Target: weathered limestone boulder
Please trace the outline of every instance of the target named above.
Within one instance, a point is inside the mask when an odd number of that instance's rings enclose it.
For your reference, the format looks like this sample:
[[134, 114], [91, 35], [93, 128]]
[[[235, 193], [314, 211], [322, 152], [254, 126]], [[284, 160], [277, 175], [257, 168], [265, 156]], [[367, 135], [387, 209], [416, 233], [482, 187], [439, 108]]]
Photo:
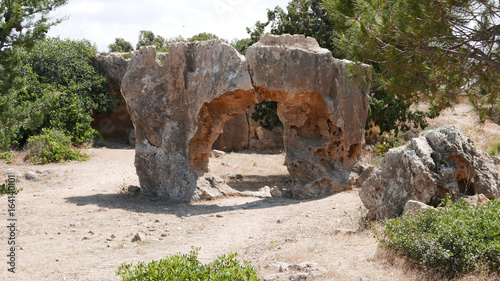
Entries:
[[[127, 141], [131, 132], [133, 129], [133, 125], [126, 107], [125, 99], [121, 103], [111, 114], [101, 113], [92, 115], [94, 120], [90, 125], [95, 129], [106, 139], [111, 139], [123, 141]], [[94, 57], [94, 62], [97, 67], [105, 76], [109, 80], [107, 94], [114, 96], [121, 96], [121, 82], [128, 68], [128, 63], [130, 60], [124, 58], [125, 53], [112, 53], [105, 56], [98, 54]]]
[[263, 128], [258, 122], [253, 120], [251, 116], [254, 111], [254, 107], [252, 106], [248, 108], [246, 113], [237, 115], [236, 117], [228, 121], [224, 124], [223, 131], [213, 145], [214, 148], [229, 151], [238, 151], [244, 149], [265, 149], [282, 148], [284, 147], [283, 134], [283, 130], [281, 127], [277, 127], [270, 131]]
[[198, 200], [210, 200], [218, 197], [230, 195], [236, 195], [240, 193], [232, 188], [228, 185], [220, 178], [211, 174], [207, 173], [197, 179], [197, 188], [194, 193], [191, 199], [195, 201]]
[[484, 194], [488, 198], [500, 197], [499, 176], [492, 158], [487, 154], [477, 149], [471, 140], [465, 137], [459, 126], [445, 126], [440, 128], [421, 133], [419, 137], [413, 139], [405, 146], [393, 149], [388, 152], [383, 160], [379, 169], [370, 177], [363, 184], [359, 194], [362, 201], [369, 211], [368, 215], [369, 219], [383, 219], [401, 215], [405, 203], [409, 200], [414, 200], [431, 205], [438, 202], [448, 193], [455, 197], [462, 195]]
[[412, 200], [408, 200], [410, 201], [407, 201], [404, 207], [403, 214], [403, 216], [405, 216], [413, 214], [419, 211], [424, 211], [428, 209], [435, 210], [437, 210], [433, 207], [418, 201]]
[[[205, 42], [177, 43], [172, 46], [166, 60], [162, 63], [156, 60], [156, 53], [154, 47], [144, 47], [134, 52], [122, 82], [122, 92], [136, 130], [136, 154], [135, 163], [141, 186], [145, 194], [171, 201], [190, 201], [195, 195], [197, 178], [208, 171], [208, 161], [212, 145], [219, 135], [226, 121], [246, 111], [247, 107], [263, 100], [271, 100], [279, 102], [278, 113], [284, 125], [284, 139], [288, 169], [294, 181], [293, 194], [297, 197], [317, 197], [346, 189], [350, 170], [356, 161], [360, 147], [364, 141], [364, 126], [367, 115], [369, 84], [362, 81], [349, 79], [348, 74], [350, 62], [334, 59], [329, 51], [320, 48], [315, 39], [288, 35], [284, 36], [265, 36], [248, 50], [246, 59], [229, 45], [217, 40]], [[360, 66], [360, 70], [367, 70], [368, 66]]]
[[219, 41], [184, 43], [175, 44], [170, 48], [168, 57], [162, 66], [156, 59], [156, 51], [154, 47], [144, 47], [133, 53], [128, 70], [122, 82], [122, 93], [126, 100], [128, 108], [135, 126], [136, 148], [135, 164], [141, 187], [147, 195], [156, 196], [168, 201], [190, 201], [196, 189], [197, 177], [206, 172], [212, 144], [219, 134], [225, 121], [245, 111], [248, 106], [255, 103], [255, 97], [245, 59], [232, 47]]
[[225, 123], [223, 127], [223, 131], [216, 140], [213, 145], [213, 148], [222, 150], [227, 151], [237, 151], [249, 148], [249, 126], [246, 112], [242, 114], [238, 114], [235, 118], [229, 120]]
[[[327, 195], [350, 187], [346, 184], [349, 179], [350, 170], [357, 160], [358, 153], [364, 141], [364, 128], [368, 110], [368, 102], [369, 84], [354, 80], [348, 78], [350, 62], [333, 58], [332, 54], [328, 50], [320, 48], [315, 39], [298, 36], [282, 35], [284, 36], [264, 36], [259, 42], [248, 49], [246, 55], [252, 80], [260, 99], [278, 101], [278, 114], [284, 125], [284, 140], [287, 168], [294, 182], [292, 190], [294, 196], [308, 198]], [[360, 66], [361, 70], [368, 70], [368, 66]]]
[[103, 55], [99, 53], [94, 57], [94, 61], [96, 65], [101, 71], [109, 79], [118, 86], [118, 90], [125, 73], [127, 72], [129, 59], [124, 58], [125, 53], [111, 53], [108, 55]]

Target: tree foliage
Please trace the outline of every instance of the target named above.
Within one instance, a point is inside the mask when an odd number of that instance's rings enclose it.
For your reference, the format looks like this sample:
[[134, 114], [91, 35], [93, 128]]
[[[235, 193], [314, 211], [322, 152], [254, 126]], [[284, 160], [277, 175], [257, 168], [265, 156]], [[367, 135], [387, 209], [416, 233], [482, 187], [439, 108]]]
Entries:
[[231, 42], [231, 44], [240, 54], [245, 55], [248, 48], [255, 43], [252, 38], [246, 38], [244, 39], [236, 39]]
[[138, 49], [142, 46], [148, 46], [155, 45], [157, 51], [168, 52], [168, 48], [166, 39], [161, 36], [157, 35], [156, 35], [151, 31], [141, 30], [143, 31], [140, 31], [138, 42], [136, 46], [136, 49]]
[[30, 52], [24, 51], [22, 54], [27, 85], [25, 99], [38, 100], [56, 94], [57, 98], [44, 108], [38, 122], [34, 127], [22, 130], [23, 139], [40, 132], [44, 128], [56, 129], [71, 137], [73, 143], [82, 143], [90, 140], [98, 134], [90, 125], [94, 111], [99, 112], [110, 112], [119, 103], [119, 99], [106, 93], [107, 79], [93, 66], [93, 59], [97, 51], [96, 47], [87, 40], [74, 40], [54, 38], [50, 38], [40, 42]]
[[49, 12], [58, 7], [66, 4], [67, 0], [34, 0], [30, 1], [24, 0], [3, 0], [0, 3], [0, 12], [3, 17], [0, 22], [0, 50], [2, 52], [11, 47], [20, 46], [27, 48], [33, 47], [36, 40], [43, 38], [50, 27], [55, 25], [61, 22], [61, 20], [52, 21], [48, 16]]
[[481, 114], [482, 119], [488, 116], [500, 117], [500, 104], [499, 100], [500, 86], [500, 4], [498, 0], [479, 1], [475, 0], [447, 0], [439, 1], [417, 0], [325, 0], [325, 6], [333, 18], [341, 33], [338, 46], [354, 59], [365, 62], [370, 62], [376, 66], [377, 81], [382, 87], [402, 100], [411, 102], [428, 101], [436, 111], [449, 107], [464, 93], [468, 95], [472, 103]]
[[139, 39], [137, 44], [136, 47], [137, 51], [141, 46], [152, 46], [152, 45], [156, 46], [156, 50], [160, 52], [168, 52], [170, 46], [175, 43], [178, 42], [184, 42], [188, 41], [181, 36], [174, 37], [167, 39], [161, 36], [157, 35], [155, 35], [152, 31], [148, 31], [142, 30], [139, 35]]
[[201, 41], [206, 41], [215, 39], [219, 39], [220, 38], [216, 35], [211, 33], [202, 32], [202, 33], [197, 34], [190, 38], [188, 38], [189, 43], [190, 42]]
[[133, 51], [133, 47], [131, 43], [122, 38], [116, 38], [115, 41], [115, 43], [109, 45], [108, 47], [110, 52], [128, 52]]
[[49, 95], [39, 99], [30, 98], [26, 90], [26, 83], [24, 73], [27, 69], [22, 64], [21, 46], [26, 51], [30, 50], [38, 40], [44, 38], [49, 28], [61, 22], [62, 20], [53, 20], [47, 15], [50, 11], [65, 4], [68, 0], [35, 0], [31, 1], [19, 0], [2, 0], [0, 4], [0, 150], [7, 150], [15, 143], [20, 129], [32, 127], [39, 122], [41, 110], [51, 103], [53, 96]]

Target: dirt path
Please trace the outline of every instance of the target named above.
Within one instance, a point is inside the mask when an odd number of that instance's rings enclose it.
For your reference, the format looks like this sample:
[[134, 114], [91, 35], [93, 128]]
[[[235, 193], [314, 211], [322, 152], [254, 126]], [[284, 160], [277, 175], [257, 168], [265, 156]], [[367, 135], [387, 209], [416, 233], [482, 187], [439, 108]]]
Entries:
[[[229, 197], [210, 201], [172, 205], [132, 196], [122, 192], [128, 185], [139, 185], [133, 162], [134, 150], [126, 147], [90, 149], [86, 151], [90, 156], [88, 161], [35, 166], [25, 163], [18, 157], [12, 166], [0, 161], [0, 171], [5, 179], [7, 168], [14, 168], [21, 176], [30, 171], [38, 171], [38, 180], [26, 180], [23, 175], [16, 185], [25, 189], [17, 195], [16, 274], [7, 273], [8, 231], [7, 227], [1, 227], [0, 256], [2, 280], [118, 280], [115, 271], [122, 262], [131, 262], [157, 260], [174, 253], [186, 253], [193, 247], [200, 247], [200, 259], [204, 262], [212, 261], [216, 256], [230, 252], [238, 252], [240, 258], [248, 261], [264, 276], [278, 272], [278, 268], [271, 266], [276, 262], [298, 263], [303, 262], [314, 262], [328, 269], [328, 274], [314, 280], [420, 280], [418, 274], [406, 271], [400, 266], [377, 257], [377, 247], [372, 230], [358, 231], [360, 218], [365, 211], [355, 189], [318, 200], [264, 199], [249, 197]], [[244, 177], [243, 181], [233, 183], [241, 189], [257, 189], [265, 185], [289, 185], [283, 154], [230, 153], [222, 158], [210, 159], [210, 171], [223, 177], [231, 173], [241, 173]], [[471, 128], [478, 132], [478, 138], [485, 143], [491, 138], [500, 138], [498, 125], [481, 131], [477, 127]], [[0, 198], [1, 218], [6, 226], [8, 214], [7, 196]], [[438, 122], [457, 121], [462, 113], [456, 111], [443, 116]], [[142, 242], [130, 242], [137, 232], [144, 238]]]

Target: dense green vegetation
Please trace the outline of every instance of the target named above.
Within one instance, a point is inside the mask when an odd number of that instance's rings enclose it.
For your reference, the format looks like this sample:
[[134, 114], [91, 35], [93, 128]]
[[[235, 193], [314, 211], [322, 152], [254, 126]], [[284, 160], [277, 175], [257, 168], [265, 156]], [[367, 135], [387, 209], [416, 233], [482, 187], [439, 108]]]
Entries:
[[[179, 35], [175, 37], [169, 38], [165, 38], [159, 35], [155, 35], [154, 32], [147, 30], [142, 30], [139, 35], [138, 42], [136, 46], [137, 51], [141, 46], [155, 46], [158, 52], [167, 52], [172, 44], [179, 42], [187, 42], [204, 41], [216, 39], [221, 39], [215, 34], [203, 32], [186, 39]], [[122, 38], [116, 38], [114, 43], [108, 46], [110, 52], [129, 52], [133, 50], [133, 48], [130, 42], [126, 41]], [[226, 41], [222, 39], [221, 40]]]
[[472, 207], [463, 200], [455, 203], [448, 197], [442, 203], [442, 209], [421, 211], [401, 218], [391, 219], [385, 222], [385, 228], [377, 237], [382, 246], [406, 256], [418, 264], [432, 268], [452, 276], [459, 273], [474, 272], [500, 272], [500, 201], [494, 200], [477, 207]]
[[110, 52], [128, 52], [133, 51], [133, 47], [131, 43], [122, 38], [116, 38], [114, 43], [109, 45], [108, 47]]
[[25, 76], [26, 68], [23, 64], [23, 58], [21, 49], [27, 52], [33, 48], [36, 42], [44, 37], [50, 27], [58, 24], [62, 20], [51, 20], [47, 15], [51, 10], [65, 4], [67, 0], [31, 1], [21, 1], [5, 0], [0, 3], [0, 151], [5, 151], [14, 146], [18, 146], [18, 134], [21, 129], [30, 129], [39, 122], [40, 118], [39, 112], [54, 99], [53, 95], [49, 95], [40, 99], [30, 98], [26, 91], [26, 81]]
[[60, 131], [44, 128], [41, 135], [29, 137], [25, 148], [27, 153], [26, 157], [34, 164], [44, 164], [52, 162], [69, 161], [77, 160], [80, 161], [84, 160], [89, 156], [81, 152], [72, 148], [70, 138], [65, 135]]
[[491, 156], [498, 156], [500, 153], [500, 140], [494, 140], [491, 144], [487, 150], [487, 153]]
[[253, 267], [249, 265], [244, 261], [242, 266], [235, 258], [237, 254], [231, 254], [220, 256], [214, 261], [208, 264], [202, 265], [198, 259], [198, 249], [194, 249], [187, 254], [180, 254], [172, 255], [158, 261], [152, 261], [148, 263], [140, 262], [136, 265], [130, 264], [122, 264], [117, 271], [117, 275], [121, 276], [121, 281], [126, 281], [130, 280], [139, 281], [153, 280], [186, 281], [208, 280], [217, 281], [243, 281], [260, 280], [257, 275]]
[[426, 101], [431, 105], [431, 115], [453, 105], [462, 94], [466, 94], [479, 113], [482, 119], [488, 117], [494, 120], [499, 119], [500, 71], [500, 43], [498, 39], [500, 35], [500, 4], [498, 0], [479, 1], [475, 0], [449, 1], [405, 0], [325, 0], [325, 8], [334, 21], [338, 36], [336, 44], [352, 60], [374, 64], [374, 83], [383, 91], [408, 104]]
[[21, 141], [41, 132], [43, 128], [57, 129], [70, 137], [72, 142], [76, 144], [82, 144], [90, 141], [99, 134], [90, 126], [93, 112], [105, 112], [110, 113], [121, 100], [106, 93], [107, 80], [93, 65], [93, 59], [98, 49], [87, 40], [64, 40], [57, 38], [50, 38], [39, 42], [30, 52], [22, 52], [27, 84], [26, 93], [26, 98], [35, 99], [42, 99], [48, 96], [57, 96], [51, 102], [40, 111], [39, 123], [27, 130], [21, 129], [19, 139]]

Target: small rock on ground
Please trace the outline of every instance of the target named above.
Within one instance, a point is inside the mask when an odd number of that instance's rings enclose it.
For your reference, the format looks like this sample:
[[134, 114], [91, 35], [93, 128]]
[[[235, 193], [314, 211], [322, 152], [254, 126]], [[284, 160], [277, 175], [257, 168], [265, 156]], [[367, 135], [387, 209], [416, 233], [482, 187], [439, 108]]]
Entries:
[[142, 234], [140, 233], [136, 233], [132, 239], [131, 238], [131, 242], [139, 242], [144, 241], [144, 238]]
[[37, 180], [38, 178], [38, 174], [32, 171], [30, 171], [25, 174], [25, 178], [28, 180]]

